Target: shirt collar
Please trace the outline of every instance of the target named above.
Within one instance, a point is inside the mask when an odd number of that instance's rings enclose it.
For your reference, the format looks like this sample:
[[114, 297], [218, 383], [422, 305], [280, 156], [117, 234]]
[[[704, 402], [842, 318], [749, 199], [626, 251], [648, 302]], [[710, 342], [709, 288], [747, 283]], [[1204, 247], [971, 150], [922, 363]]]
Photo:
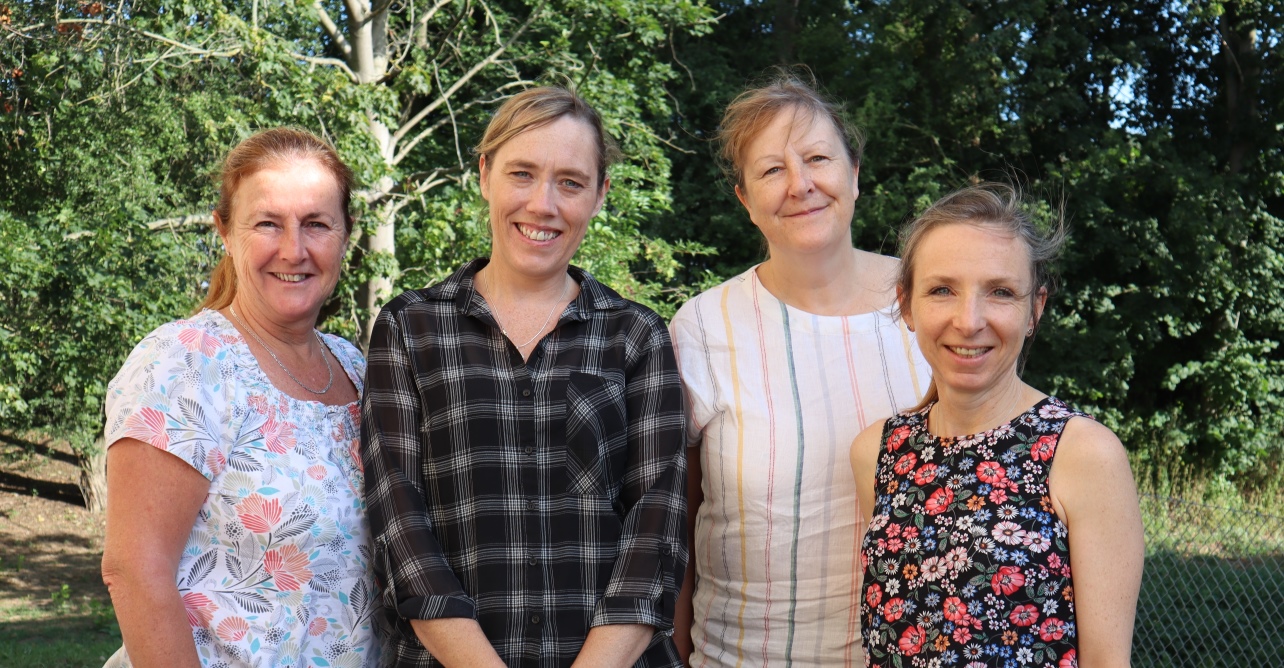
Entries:
[[[489, 258], [478, 258], [465, 264], [444, 280], [425, 291], [425, 298], [429, 300], [453, 301], [461, 314], [476, 317], [485, 314], [490, 317], [490, 310], [476, 289], [475, 274], [489, 263]], [[589, 272], [570, 264], [567, 272], [580, 284], [580, 293], [571, 305], [565, 317], [572, 320], [581, 321], [588, 320], [594, 310], [621, 310], [627, 308], [627, 301], [612, 289], [600, 283]]]

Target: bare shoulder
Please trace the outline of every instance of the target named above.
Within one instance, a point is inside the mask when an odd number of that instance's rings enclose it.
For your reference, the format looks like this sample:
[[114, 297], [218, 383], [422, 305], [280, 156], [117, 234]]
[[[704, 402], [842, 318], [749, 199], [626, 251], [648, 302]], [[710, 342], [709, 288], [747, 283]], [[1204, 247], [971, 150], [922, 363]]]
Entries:
[[899, 276], [901, 263], [898, 258], [860, 250], [856, 248], [858, 263], [861, 268], [861, 280], [868, 291], [885, 296], [888, 304], [894, 299], [896, 282]]
[[850, 455], [853, 463], [875, 461], [882, 444], [882, 435], [887, 419], [880, 419], [870, 424], [856, 436], [852, 444]]
[[1079, 466], [1089, 467], [1108, 462], [1122, 462], [1127, 466], [1127, 455], [1122, 443], [1112, 430], [1098, 422], [1086, 417], [1074, 417], [1068, 421], [1059, 440], [1056, 461]]

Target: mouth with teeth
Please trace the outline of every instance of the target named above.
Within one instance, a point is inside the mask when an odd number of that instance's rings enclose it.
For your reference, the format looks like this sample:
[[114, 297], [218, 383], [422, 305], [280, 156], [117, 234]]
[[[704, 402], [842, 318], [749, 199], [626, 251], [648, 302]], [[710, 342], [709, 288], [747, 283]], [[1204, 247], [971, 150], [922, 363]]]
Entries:
[[297, 274], [273, 273], [272, 275], [280, 280], [290, 283], [296, 283], [305, 280], [308, 276], [308, 274]]
[[992, 349], [988, 347], [969, 347], [947, 346], [948, 349], [955, 354], [961, 357], [968, 358], [972, 358], [979, 357]]
[[523, 236], [533, 241], [542, 242], [554, 239], [560, 236], [562, 232], [553, 230], [534, 228], [520, 223], [515, 226]]

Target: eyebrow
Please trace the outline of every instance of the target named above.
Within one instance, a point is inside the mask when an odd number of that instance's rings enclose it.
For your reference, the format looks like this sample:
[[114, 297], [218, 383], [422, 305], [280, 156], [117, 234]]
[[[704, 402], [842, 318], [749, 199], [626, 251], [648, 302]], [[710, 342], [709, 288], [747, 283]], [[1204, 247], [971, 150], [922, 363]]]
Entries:
[[[515, 159], [507, 162], [504, 165], [506, 169], [521, 169], [531, 171], [539, 171], [539, 165], [533, 162], [521, 159]], [[559, 176], [568, 176], [591, 183], [594, 177], [578, 169], [572, 168], [562, 168], [555, 173]]]
[[[801, 147], [800, 154], [806, 155], [819, 149], [828, 153], [832, 151], [833, 147], [825, 139], [820, 139], [808, 145]], [[772, 153], [762, 156], [752, 163], [756, 165], [765, 162], [782, 160], [781, 153]]]

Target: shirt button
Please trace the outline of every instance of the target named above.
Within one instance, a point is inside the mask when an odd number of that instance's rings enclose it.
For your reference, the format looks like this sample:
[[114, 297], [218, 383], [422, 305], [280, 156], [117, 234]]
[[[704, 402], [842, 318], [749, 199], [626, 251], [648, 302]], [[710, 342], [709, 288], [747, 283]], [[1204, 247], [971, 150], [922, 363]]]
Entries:
[[535, 511], [538, 509], [538, 505], [537, 501], [533, 500], [528, 500], [527, 505], [527, 509], [531, 511]]
[[533, 454], [534, 450], [533, 446], [525, 446], [524, 451], [527, 455]]
[[533, 624], [540, 624], [541, 620], [541, 615], [535, 614], [530, 616], [530, 622]]
[[528, 565], [533, 567], [537, 565], [538, 563], [537, 559], [531, 556], [528, 560]]
[[670, 544], [665, 543], [660, 546], [660, 553], [667, 555], [671, 553], [671, 548]]
[[532, 394], [530, 389], [524, 389], [522, 392], [522, 396], [524, 397], [528, 397]]

